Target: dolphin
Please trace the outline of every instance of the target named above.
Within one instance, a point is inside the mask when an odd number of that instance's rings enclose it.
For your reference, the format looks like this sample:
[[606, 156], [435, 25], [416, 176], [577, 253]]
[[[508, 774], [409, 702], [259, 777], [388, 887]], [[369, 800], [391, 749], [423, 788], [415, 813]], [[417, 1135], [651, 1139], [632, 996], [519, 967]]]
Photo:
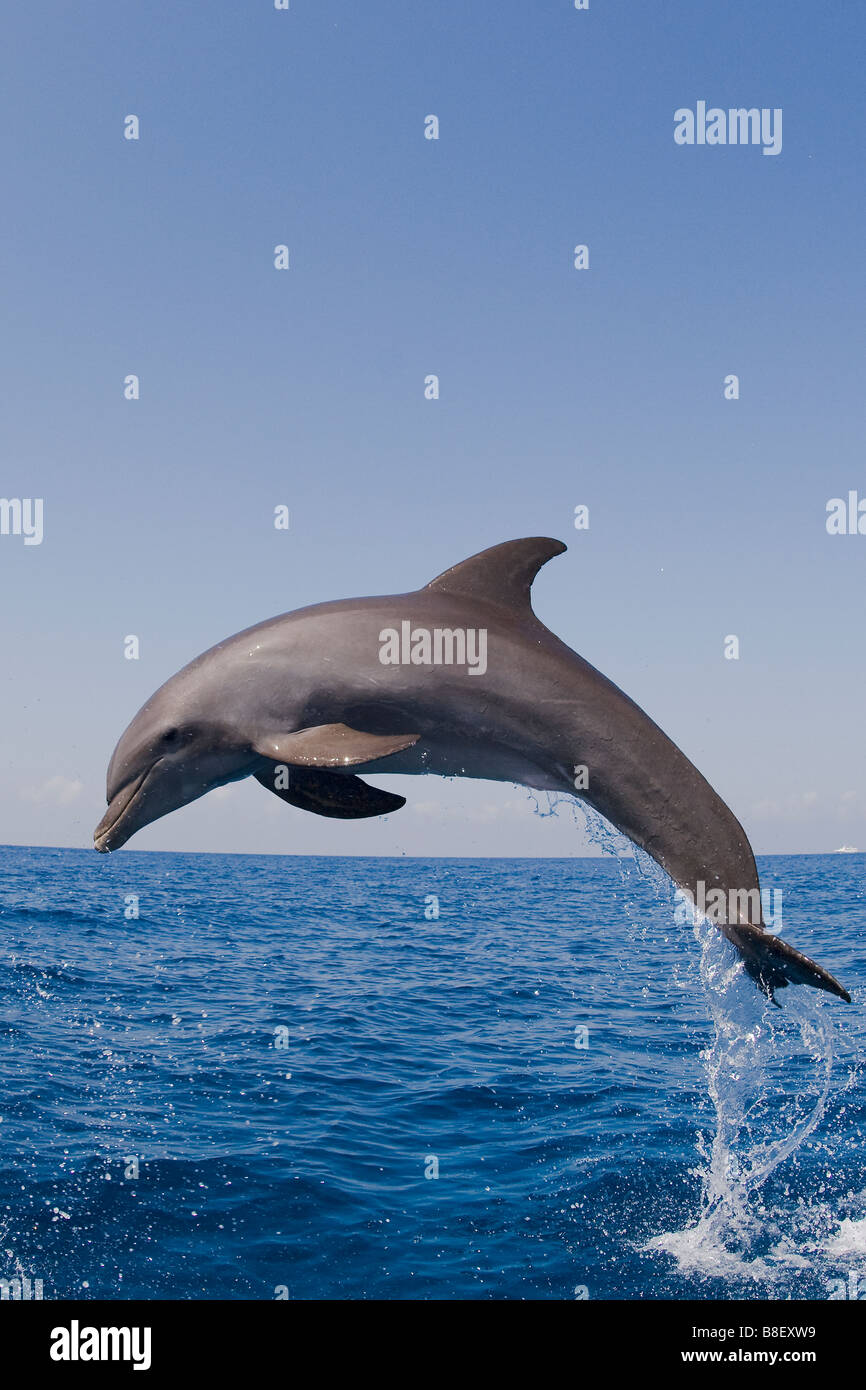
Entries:
[[768, 998], [790, 983], [811, 985], [851, 1002], [848, 993], [827, 971], [764, 929], [755, 856], [739, 821], [691, 762], [633, 700], [549, 631], [531, 610], [530, 588], [540, 567], [567, 547], [556, 539], [535, 537], [500, 543], [450, 568], [415, 593], [324, 602], [276, 617], [227, 638], [191, 662], [154, 693], [121, 736], [108, 767], [106, 811], [93, 836], [98, 851], [115, 851], [141, 828], [221, 785], [250, 776], [287, 803], [322, 816], [352, 819], [383, 815], [403, 807], [405, 798], [362, 781], [369, 773], [434, 774], [490, 779], [579, 796], [658, 863], [691, 900], [719, 904], [711, 918], [743, 958], [745, 969]]

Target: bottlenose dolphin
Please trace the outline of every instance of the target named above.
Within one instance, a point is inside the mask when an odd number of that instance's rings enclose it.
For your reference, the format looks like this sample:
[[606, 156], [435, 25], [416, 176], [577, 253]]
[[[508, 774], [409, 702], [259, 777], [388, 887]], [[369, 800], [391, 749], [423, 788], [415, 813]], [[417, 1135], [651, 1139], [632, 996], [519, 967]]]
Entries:
[[218, 786], [249, 776], [292, 805], [326, 817], [357, 818], [382, 815], [403, 807], [406, 798], [365, 784], [358, 773], [438, 774], [499, 780], [579, 796], [652, 857], [693, 900], [724, 902], [712, 918], [743, 957], [747, 971], [767, 995], [789, 983], [810, 984], [849, 1001], [849, 995], [828, 972], [764, 929], [756, 864], [747, 836], [728, 807], [680, 750], [628, 696], [552, 634], [532, 612], [529, 589], [540, 566], [567, 548], [557, 540], [536, 537], [499, 544], [449, 569], [415, 593], [326, 602], [270, 619], [219, 643], [176, 674], [151, 697], [124, 732], [108, 765], [106, 813], [94, 833], [94, 845], [103, 853], [120, 847], [139, 829]]

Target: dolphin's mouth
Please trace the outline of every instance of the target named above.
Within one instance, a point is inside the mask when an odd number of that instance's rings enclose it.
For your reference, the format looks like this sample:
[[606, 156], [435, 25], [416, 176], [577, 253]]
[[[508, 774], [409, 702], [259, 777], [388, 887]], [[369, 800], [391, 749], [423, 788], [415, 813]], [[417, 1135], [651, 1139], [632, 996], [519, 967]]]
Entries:
[[134, 779], [115, 795], [94, 832], [94, 847], [98, 852], [105, 853], [122, 846], [133, 831], [125, 832], [124, 825], [130, 818], [132, 810], [139, 801], [145, 785], [162, 759], [158, 759], [151, 767]]

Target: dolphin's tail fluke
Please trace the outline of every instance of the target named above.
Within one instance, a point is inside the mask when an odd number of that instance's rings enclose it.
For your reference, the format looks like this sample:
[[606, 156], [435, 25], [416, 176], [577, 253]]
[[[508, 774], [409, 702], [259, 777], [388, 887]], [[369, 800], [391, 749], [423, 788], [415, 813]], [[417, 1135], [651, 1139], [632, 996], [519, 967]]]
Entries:
[[747, 972], [769, 999], [774, 1000], [774, 991], [791, 983], [807, 985], [829, 992], [850, 1003], [850, 996], [831, 974], [781, 939], [754, 925], [743, 924], [731, 925], [723, 927], [724, 933], [743, 956]]

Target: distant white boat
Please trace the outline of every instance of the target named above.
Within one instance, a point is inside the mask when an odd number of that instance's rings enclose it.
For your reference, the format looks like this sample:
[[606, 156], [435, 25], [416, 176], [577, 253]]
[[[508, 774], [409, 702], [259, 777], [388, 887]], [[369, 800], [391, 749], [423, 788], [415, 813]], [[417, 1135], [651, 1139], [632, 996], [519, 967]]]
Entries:
[[836, 850], [835, 853], [857, 853], [860, 851], [855, 847], [850, 846], [846, 845], [843, 845]]

